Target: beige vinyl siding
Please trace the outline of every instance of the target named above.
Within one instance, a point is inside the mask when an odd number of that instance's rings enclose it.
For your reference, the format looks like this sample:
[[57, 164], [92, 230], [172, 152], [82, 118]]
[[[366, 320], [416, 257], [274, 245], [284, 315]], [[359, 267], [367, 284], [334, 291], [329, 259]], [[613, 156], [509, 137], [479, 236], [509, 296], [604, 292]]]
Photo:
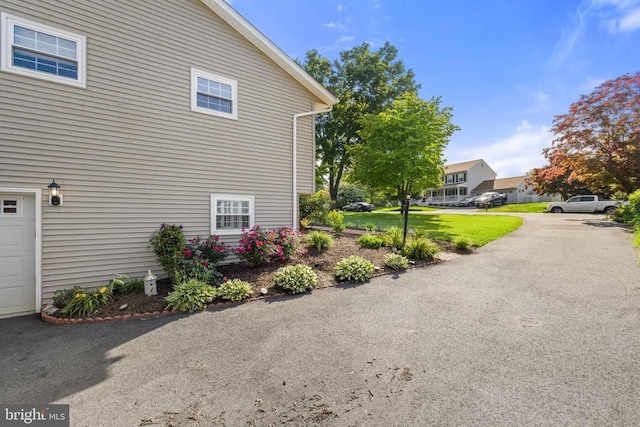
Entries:
[[[87, 89], [77, 88], [6, 73], [0, 75], [0, 187], [42, 187], [44, 194], [53, 177], [62, 187], [64, 205], [51, 208], [43, 195], [43, 299], [50, 298], [54, 290], [75, 285], [97, 286], [109, 280], [116, 272], [142, 276], [149, 267], [161, 273], [147, 244], [151, 234], [162, 222], [183, 224], [187, 236], [208, 235], [210, 228], [210, 194], [255, 195], [255, 222], [263, 226], [273, 227], [292, 224], [292, 115], [313, 109], [316, 98], [198, 0], [153, 2], [26, 0], [0, 0], [1, 11], [87, 36]], [[238, 121], [190, 111], [190, 67], [238, 81]], [[313, 188], [313, 117], [303, 117], [298, 120], [298, 192], [310, 192]], [[235, 243], [234, 237], [225, 237], [225, 241]]]

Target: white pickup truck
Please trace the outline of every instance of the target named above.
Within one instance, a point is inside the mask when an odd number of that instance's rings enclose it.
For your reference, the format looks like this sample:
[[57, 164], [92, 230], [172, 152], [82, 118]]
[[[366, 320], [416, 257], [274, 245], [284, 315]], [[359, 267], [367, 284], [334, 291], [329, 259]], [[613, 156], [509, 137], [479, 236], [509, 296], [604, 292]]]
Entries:
[[557, 213], [570, 212], [584, 212], [588, 213], [603, 212], [609, 215], [613, 214], [615, 208], [623, 202], [611, 200], [599, 200], [598, 195], [580, 195], [578, 196], [574, 196], [563, 202], [555, 202], [549, 203], [546, 209], [547, 212]]

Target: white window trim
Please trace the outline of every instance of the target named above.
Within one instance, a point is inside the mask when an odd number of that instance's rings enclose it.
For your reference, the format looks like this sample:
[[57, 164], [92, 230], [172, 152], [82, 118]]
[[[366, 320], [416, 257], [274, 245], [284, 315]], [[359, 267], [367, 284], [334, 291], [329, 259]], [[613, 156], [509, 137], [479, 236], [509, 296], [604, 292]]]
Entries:
[[[238, 101], [237, 92], [237, 81], [230, 79], [221, 76], [191, 68], [191, 111], [237, 120]], [[232, 87], [232, 114], [200, 107], [197, 104], [197, 89], [198, 85], [196, 80], [200, 77], [210, 80], [229, 85]]]
[[[0, 70], [7, 72], [73, 86], [86, 88], [86, 37], [81, 35], [62, 30], [2, 12], [0, 15], [0, 22], [2, 41], [0, 59]], [[77, 48], [78, 79], [74, 79], [59, 76], [39, 71], [13, 66], [12, 61], [14, 27], [16, 24], [31, 29], [76, 42]]]
[[243, 201], [249, 201], [249, 214], [250, 216], [248, 228], [252, 228], [255, 224], [254, 219], [254, 212], [255, 200], [254, 196], [238, 195], [212, 194], [210, 195], [211, 202], [211, 235], [239, 235], [242, 233], [242, 229], [216, 229], [217, 202], [218, 200]]

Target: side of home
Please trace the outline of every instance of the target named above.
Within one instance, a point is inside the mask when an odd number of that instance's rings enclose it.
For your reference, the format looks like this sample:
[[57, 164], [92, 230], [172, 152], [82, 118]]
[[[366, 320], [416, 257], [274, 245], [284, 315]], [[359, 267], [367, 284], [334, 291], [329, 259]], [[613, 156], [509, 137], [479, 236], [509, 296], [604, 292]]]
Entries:
[[[140, 276], [149, 268], [160, 271], [148, 246], [150, 235], [163, 223], [183, 224], [186, 236], [218, 234], [231, 243], [236, 242], [242, 227], [296, 225], [297, 195], [314, 191], [314, 111], [330, 108], [337, 100], [222, 0], [192, 0], [176, 2], [155, 2], [23, 0], [0, 0], [2, 67], [0, 77], [0, 316], [38, 311], [42, 302], [51, 298], [55, 290], [80, 285], [89, 287], [104, 284], [117, 272]], [[54, 178], [60, 187], [62, 204], [50, 205], [47, 188]]]

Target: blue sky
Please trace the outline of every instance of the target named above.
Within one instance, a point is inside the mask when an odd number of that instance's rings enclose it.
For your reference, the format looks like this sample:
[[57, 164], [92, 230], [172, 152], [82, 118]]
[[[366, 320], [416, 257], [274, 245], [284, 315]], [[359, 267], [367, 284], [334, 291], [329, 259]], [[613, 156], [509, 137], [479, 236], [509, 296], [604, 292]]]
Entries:
[[400, 60], [415, 72], [422, 99], [442, 97], [442, 105], [454, 107], [454, 122], [462, 129], [453, 135], [446, 151], [447, 163], [453, 163], [482, 158], [502, 177], [518, 176], [546, 163], [540, 150], [551, 145], [553, 134], [549, 132], [555, 115], [566, 113], [571, 104], [603, 82], [624, 74], [640, 71], [640, 0], [403, 0], [234, 0], [229, 2], [234, 8], [291, 57], [302, 59], [308, 50], [316, 49], [325, 57], [335, 59], [340, 51], [368, 42], [376, 49], [388, 41], [398, 48]]

